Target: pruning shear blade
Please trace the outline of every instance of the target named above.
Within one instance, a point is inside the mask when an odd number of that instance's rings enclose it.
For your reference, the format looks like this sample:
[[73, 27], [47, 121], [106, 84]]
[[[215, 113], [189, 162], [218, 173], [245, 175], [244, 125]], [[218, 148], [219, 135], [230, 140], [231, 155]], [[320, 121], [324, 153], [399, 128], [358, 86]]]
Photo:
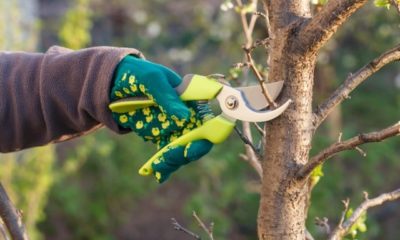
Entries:
[[[252, 85], [254, 86], [250, 86], [235, 88], [238, 90], [242, 92], [245, 98], [250, 105], [252, 109], [259, 110], [264, 109], [269, 106], [269, 104], [265, 97], [265, 96], [262, 91], [262, 89], [260, 85]], [[280, 81], [276, 82], [268, 83], [264, 84], [264, 85], [268, 92], [271, 98], [274, 100], [278, 97], [282, 89], [284, 81]]]
[[234, 88], [228, 86], [224, 86], [217, 96], [217, 99], [224, 114], [225, 114], [231, 118], [236, 119], [243, 121], [256, 122], [268, 121], [273, 119], [279, 116], [289, 105], [292, 101], [290, 99], [278, 108], [273, 110], [269, 110], [259, 111], [252, 109], [250, 105], [242, 92]]

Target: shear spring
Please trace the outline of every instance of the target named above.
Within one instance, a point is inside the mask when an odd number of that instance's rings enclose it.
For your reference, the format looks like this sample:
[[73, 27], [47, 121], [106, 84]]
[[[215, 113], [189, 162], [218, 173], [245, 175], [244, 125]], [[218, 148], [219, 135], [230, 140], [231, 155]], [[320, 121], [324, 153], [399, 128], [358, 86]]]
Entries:
[[204, 122], [209, 120], [215, 117], [215, 116], [211, 109], [210, 105], [208, 101], [197, 101], [196, 109], [200, 117]]

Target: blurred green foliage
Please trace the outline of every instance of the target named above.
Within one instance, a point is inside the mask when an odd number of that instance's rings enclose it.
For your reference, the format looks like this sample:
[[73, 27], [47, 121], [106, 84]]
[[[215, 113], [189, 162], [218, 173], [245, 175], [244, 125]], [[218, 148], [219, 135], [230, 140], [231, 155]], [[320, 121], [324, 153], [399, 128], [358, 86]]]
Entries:
[[[392, 4], [390, 0], [375, 0], [374, 2], [375, 6], [380, 7], [386, 7], [387, 9], [391, 9], [390, 8]], [[394, 2], [397, 2], [395, 3], [400, 4], [400, 0], [394, 0]]]
[[0, 170], [0, 176], [1, 182], [6, 189], [11, 199], [14, 203], [22, 212], [23, 219], [27, 230], [30, 235], [31, 239], [41, 239], [42, 233], [38, 230], [36, 225], [39, 221], [43, 221], [45, 217], [43, 210], [47, 202], [49, 189], [53, 181], [53, 166], [55, 159], [54, 146], [48, 146], [12, 154], [4, 154], [0, 155], [0, 160], [2, 167]]
[[[359, 232], [363, 233], [367, 231], [367, 227], [365, 221], [366, 223], [367, 217], [367, 213], [366, 211], [361, 214], [361, 215], [354, 224], [350, 227], [348, 235], [349, 235], [354, 239], [356, 238]], [[349, 219], [352, 215], [354, 211], [352, 208], [349, 208], [346, 213], [345, 216], [345, 220]]]
[[[185, 236], [175, 231], [169, 223], [170, 217], [175, 217], [198, 233], [202, 233], [191, 216], [193, 209], [206, 222], [214, 221], [216, 239], [256, 239], [256, 224], [259, 184], [254, 170], [237, 156], [243, 151], [243, 144], [234, 133], [225, 143], [216, 146], [209, 155], [177, 172], [170, 181], [160, 186], [150, 179], [139, 177], [137, 171], [138, 167], [156, 151], [154, 147], [131, 135], [117, 136], [106, 130], [101, 130], [83, 138], [52, 146], [25, 151], [21, 153], [0, 156], [3, 165], [0, 176], [13, 198], [29, 220], [28, 229], [32, 239], [159, 239], [181, 239]], [[126, 0], [109, 1], [101, 0], [78, 0], [69, 2], [67, 10], [63, 7], [66, 1], [58, 0], [50, 1], [42, 0], [39, 5], [42, 12], [59, 8], [54, 15], [43, 17], [40, 47], [43, 52], [51, 45], [60, 44], [73, 48], [81, 48], [89, 45], [113, 45], [140, 49], [148, 59], [167, 65], [182, 74], [194, 72], [205, 75], [218, 72], [240, 79], [243, 75], [240, 70], [232, 69], [232, 64], [243, 61], [243, 53], [240, 46], [244, 41], [237, 13], [227, 1], [138, 0], [134, 2]], [[309, 215], [308, 226], [317, 239], [322, 238], [322, 233], [313, 223], [315, 216], [328, 216], [332, 225], [338, 221], [343, 210], [341, 200], [350, 197], [354, 206], [362, 200], [362, 191], [367, 190], [371, 196], [391, 190], [400, 184], [397, 176], [400, 139], [392, 139], [379, 144], [369, 144], [361, 147], [368, 154], [364, 159], [355, 151], [349, 151], [341, 154], [324, 164], [323, 170], [314, 172], [315, 184]], [[326, 98], [346, 77], [384, 51], [397, 43], [400, 38], [398, 16], [394, 10], [377, 9], [371, 3], [354, 17], [325, 48], [318, 60], [316, 87], [316, 104]], [[342, 116], [339, 120], [343, 128], [333, 130], [343, 132], [343, 140], [359, 133], [376, 130], [398, 121], [400, 102], [399, 90], [393, 80], [400, 74], [398, 68], [392, 65], [386, 68], [360, 86], [342, 106]], [[368, 232], [356, 234], [361, 238], [376, 238], [395, 239], [399, 233], [390, 217], [400, 217], [400, 212], [384, 210], [390, 208], [385, 206], [377, 210], [371, 210], [366, 221]], [[312, 151], [312, 155], [335, 141], [328, 133], [334, 128], [327, 123], [317, 132]], [[10, 48], [3, 43], [13, 41], [11, 35], [0, 35], [1, 49], [20, 49], [20, 44]], [[256, 26], [255, 39], [265, 38], [264, 21], [259, 21]], [[257, 49], [254, 54], [255, 61], [261, 64], [265, 62], [265, 53], [263, 49]], [[13, 25], [13, 36], [23, 28]], [[0, 31], [6, 31], [4, 21], [0, 21]]]
[[92, 15], [89, 4], [90, 4], [90, 0], [75, 0], [72, 8], [67, 11], [63, 19], [59, 34], [60, 41], [62, 45], [72, 49], [78, 49], [83, 48], [89, 44], [91, 40], [90, 30], [92, 26], [91, 15]]
[[38, 38], [38, 32], [40, 25], [36, 18], [37, 13], [35, 1], [9, 0], [2, 0], [0, 3], [0, 49], [5, 50], [26, 50], [31, 51], [35, 49], [37, 44]]
[[[59, 239], [56, 232], [61, 228], [72, 229], [64, 238], [69, 239], [115, 239], [113, 230], [126, 220], [136, 200], [145, 195], [157, 185], [147, 183], [147, 179], [134, 177], [141, 162], [141, 156], [145, 157], [149, 154], [143, 154], [141, 150], [150, 147], [138, 139], [132, 141], [126, 137], [117, 138], [104, 131], [100, 131], [93, 136], [87, 136], [78, 141], [75, 146], [70, 146], [74, 150], [66, 152], [63, 163], [59, 165], [55, 182], [50, 194], [51, 200], [46, 207], [46, 211], [51, 218], [62, 217], [61, 222], [52, 224], [44, 221], [41, 226], [49, 235], [55, 234], [54, 238]], [[131, 148], [133, 143], [136, 148]]]

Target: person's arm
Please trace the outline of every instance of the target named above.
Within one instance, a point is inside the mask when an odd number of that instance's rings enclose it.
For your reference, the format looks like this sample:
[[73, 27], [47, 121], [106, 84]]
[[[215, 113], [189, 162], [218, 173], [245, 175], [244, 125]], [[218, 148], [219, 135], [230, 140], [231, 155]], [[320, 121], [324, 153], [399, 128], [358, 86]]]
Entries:
[[112, 80], [114, 71], [119, 62], [127, 55], [135, 55], [141, 57], [140, 53], [134, 49], [106, 47], [97, 47], [74, 51], [59, 47], [52, 47], [46, 53], [0, 52], [0, 152], [9, 152], [69, 139], [86, 133], [103, 125], [120, 134], [130, 130], [122, 130], [113, 119], [108, 107]]

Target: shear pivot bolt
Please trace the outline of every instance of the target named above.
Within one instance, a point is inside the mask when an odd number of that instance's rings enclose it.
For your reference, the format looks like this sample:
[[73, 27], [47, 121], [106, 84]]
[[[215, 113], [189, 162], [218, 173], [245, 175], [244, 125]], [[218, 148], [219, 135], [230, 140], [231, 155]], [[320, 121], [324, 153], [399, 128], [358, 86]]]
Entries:
[[236, 97], [234, 96], [231, 96], [227, 97], [227, 98], [225, 102], [226, 107], [231, 110], [235, 109], [235, 107], [236, 109], [238, 105], [238, 101]]

